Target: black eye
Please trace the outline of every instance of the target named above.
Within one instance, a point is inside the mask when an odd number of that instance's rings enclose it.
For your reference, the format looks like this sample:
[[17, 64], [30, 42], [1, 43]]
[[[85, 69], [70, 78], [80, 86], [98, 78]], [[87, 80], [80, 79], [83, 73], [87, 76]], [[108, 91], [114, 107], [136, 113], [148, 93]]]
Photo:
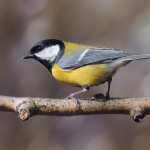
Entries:
[[39, 52], [43, 50], [44, 48], [44, 46], [42, 45], [37, 45], [33, 47], [32, 47], [30, 51], [31, 54], [34, 54]]
[[43, 47], [39, 45], [37, 48], [37, 50], [38, 52], [44, 49], [43, 48]]

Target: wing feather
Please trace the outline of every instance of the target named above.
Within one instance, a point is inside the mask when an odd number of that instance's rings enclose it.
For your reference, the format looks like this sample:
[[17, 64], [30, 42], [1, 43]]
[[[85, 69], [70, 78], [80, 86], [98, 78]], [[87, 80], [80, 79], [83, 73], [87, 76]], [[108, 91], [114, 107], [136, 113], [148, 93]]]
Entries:
[[104, 63], [111, 63], [113, 60], [128, 56], [129, 54], [125, 52], [114, 49], [102, 47], [94, 47], [92, 48], [86, 49], [79, 52], [74, 55], [71, 55], [72, 51], [67, 52], [67, 54], [63, 55], [63, 56], [58, 62], [59, 67], [63, 69], [69, 69], [69, 70], [81, 67], [87, 65], [91, 64]]

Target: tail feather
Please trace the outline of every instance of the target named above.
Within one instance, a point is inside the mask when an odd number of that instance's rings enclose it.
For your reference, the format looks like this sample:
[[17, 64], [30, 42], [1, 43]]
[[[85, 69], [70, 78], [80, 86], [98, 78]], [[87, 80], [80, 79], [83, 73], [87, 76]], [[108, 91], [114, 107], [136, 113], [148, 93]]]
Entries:
[[117, 68], [118, 69], [123, 66], [127, 65], [129, 63], [134, 60], [146, 59], [150, 59], [150, 54], [138, 54], [140, 55], [136, 54], [130, 54], [132, 55], [128, 55], [124, 57], [122, 57], [118, 59], [116, 59], [118, 60], [113, 63], [113, 68], [115, 65], [115, 70]]
[[124, 57], [120, 58], [122, 62], [123, 61], [128, 61], [137, 60], [146, 59], [150, 59], [150, 54], [139, 54], [141, 55], [136, 54], [135, 55], [131, 55]]

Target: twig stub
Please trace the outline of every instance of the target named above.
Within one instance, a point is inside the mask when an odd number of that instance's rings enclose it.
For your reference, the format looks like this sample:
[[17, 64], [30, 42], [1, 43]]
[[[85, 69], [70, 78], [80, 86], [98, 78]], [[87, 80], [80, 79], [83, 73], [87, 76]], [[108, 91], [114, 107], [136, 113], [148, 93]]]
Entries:
[[146, 115], [146, 109], [143, 108], [145, 107], [140, 106], [138, 107], [133, 108], [130, 112], [131, 117], [133, 118], [135, 122], [142, 122], [142, 120]]

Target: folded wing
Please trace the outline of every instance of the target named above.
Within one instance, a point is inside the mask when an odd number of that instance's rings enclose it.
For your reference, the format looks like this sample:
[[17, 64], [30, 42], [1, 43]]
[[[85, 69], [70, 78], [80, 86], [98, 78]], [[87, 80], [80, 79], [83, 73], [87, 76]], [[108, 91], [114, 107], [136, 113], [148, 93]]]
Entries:
[[109, 48], [101, 47], [95, 47], [87, 49], [86, 49], [79, 52], [73, 55], [71, 55], [72, 53], [72, 51], [70, 51], [63, 55], [63, 56], [58, 62], [59, 67], [63, 69], [68, 69], [70, 70], [78, 68], [86, 65], [93, 64], [102, 64], [111, 63], [115, 60], [119, 59], [123, 59], [129, 56], [130, 56], [130, 54], [126, 52], [121, 51]]

